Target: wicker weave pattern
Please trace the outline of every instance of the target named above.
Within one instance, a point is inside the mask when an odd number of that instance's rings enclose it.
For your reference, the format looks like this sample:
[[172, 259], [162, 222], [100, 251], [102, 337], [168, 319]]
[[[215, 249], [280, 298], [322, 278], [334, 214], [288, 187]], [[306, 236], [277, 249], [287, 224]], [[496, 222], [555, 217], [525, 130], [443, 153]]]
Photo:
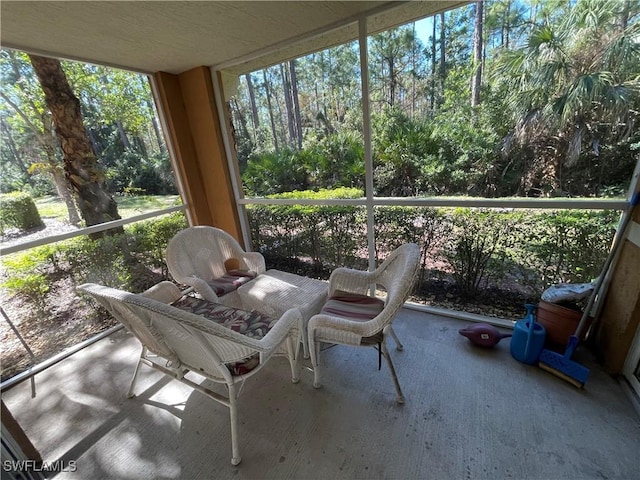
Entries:
[[[363, 344], [363, 339], [373, 336], [381, 332], [390, 333], [396, 341], [400, 350], [401, 346], [391, 327], [394, 317], [409, 295], [419, 266], [420, 250], [416, 244], [410, 243], [401, 246], [392, 252], [374, 272], [368, 272], [345, 268], [338, 268], [331, 273], [329, 284], [329, 298], [338, 290], [366, 295], [373, 284], [382, 287], [387, 293], [383, 310], [373, 319], [366, 321], [346, 319], [322, 313], [314, 316], [308, 322], [308, 341], [314, 372], [314, 386], [320, 387], [320, 364], [319, 360], [320, 346], [322, 342], [359, 346]], [[399, 403], [404, 402], [391, 360], [386, 351], [386, 345], [384, 339], [381, 348], [394, 377]]]
[[[270, 357], [281, 352], [284, 345], [290, 362], [293, 382], [298, 382], [297, 348], [297, 327], [302, 317], [297, 309], [288, 310], [279, 318], [265, 336], [259, 339], [251, 338], [206, 318], [167, 304], [180, 298], [181, 294], [178, 288], [169, 282], [163, 282], [142, 294], [135, 294], [95, 284], [85, 284], [78, 287], [79, 292], [91, 295], [130, 331], [136, 336], [143, 346], [142, 353], [134, 374], [129, 391], [131, 397], [141, 363], [157, 369], [189, 385], [230, 408], [232, 439], [232, 464], [236, 465], [241, 461], [237, 437], [237, 411], [236, 402], [238, 393], [236, 384], [260, 371]], [[193, 371], [216, 382], [226, 384], [228, 397], [215, 393], [184, 377], [187, 371]], [[257, 366], [243, 375], [232, 375], [227, 365], [256, 355], [260, 358]], [[148, 351], [167, 359], [167, 365], [163, 366], [149, 357]]]
[[261, 311], [271, 316], [280, 317], [287, 309], [298, 308], [301, 314], [301, 320], [298, 327], [303, 345], [305, 358], [309, 356], [307, 342], [306, 325], [310, 317], [319, 312], [327, 298], [327, 283], [322, 281], [277, 270], [271, 269], [237, 289], [243, 308]]
[[[214, 348], [223, 362], [234, 362], [256, 352], [266, 354], [276, 349], [299, 321], [300, 313], [295, 309], [287, 311], [266, 335], [259, 340], [248, 337], [198, 315], [182, 310], [141, 294], [135, 294], [95, 284], [85, 284], [78, 287], [79, 291], [90, 294], [95, 298], [145, 344], [151, 339], [168, 346], [182, 360], [184, 356], [192, 355], [188, 348], [183, 349], [176, 346], [172, 335], [179, 331], [193, 337], [192, 332], [198, 331], [202, 333], [208, 344]], [[138, 336], [138, 332], [149, 330], [142, 338]]]
[[266, 271], [265, 261], [262, 255], [256, 252], [245, 252], [240, 245], [232, 236], [220, 229], [208, 226], [195, 226], [181, 231], [170, 240], [167, 247], [166, 261], [171, 274], [176, 281], [182, 284], [191, 286], [207, 300], [220, 303], [241, 309], [241, 304], [235, 291], [219, 297], [207, 282], [223, 276], [228, 272], [224, 262], [232, 260], [236, 263], [232, 268], [251, 271], [258, 275]]

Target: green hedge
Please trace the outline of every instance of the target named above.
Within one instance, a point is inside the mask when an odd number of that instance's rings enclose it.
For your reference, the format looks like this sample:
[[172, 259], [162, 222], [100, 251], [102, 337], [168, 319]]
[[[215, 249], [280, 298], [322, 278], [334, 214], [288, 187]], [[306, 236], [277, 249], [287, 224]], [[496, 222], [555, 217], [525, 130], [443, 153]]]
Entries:
[[[580, 283], [590, 281], [599, 274], [610, 247], [620, 212], [571, 210], [553, 211], [508, 211], [503, 209], [398, 207], [375, 207], [376, 256], [378, 261], [403, 242], [416, 242], [421, 248], [421, 265], [418, 290], [429, 277], [449, 278], [456, 286], [459, 294], [472, 298], [487, 288], [511, 286], [529, 292], [530, 297], [538, 297], [549, 285], [565, 282]], [[367, 268], [366, 218], [364, 208], [357, 206], [274, 206], [250, 205], [247, 210], [255, 250], [262, 252], [271, 267], [286, 267], [325, 278], [337, 266]], [[313, 198], [302, 192], [296, 192], [297, 198]], [[338, 198], [335, 193], [327, 198]]]
[[21, 192], [13, 192], [6, 194], [0, 194], [0, 234], [4, 234], [4, 232], [10, 228], [17, 228], [21, 230], [27, 230], [39, 227], [45, 227], [33, 199], [28, 194]]
[[51, 287], [58, 278], [70, 277], [76, 285], [87, 282], [92, 282], [132, 291], [141, 291], [169, 276], [164, 259], [167, 241], [179, 231], [187, 227], [187, 223], [183, 213], [179, 212], [164, 217], [140, 222], [125, 228], [125, 234], [106, 236], [94, 240], [86, 236], [76, 238], [50, 245], [35, 248], [3, 258], [3, 266], [6, 272], [7, 278], [1, 285], [11, 293], [28, 299], [40, 313], [50, 308], [48, 295]]
[[[454, 284], [459, 294], [469, 297], [478, 296], [484, 289], [516, 287], [527, 292], [532, 299], [539, 296], [546, 287], [555, 283], [566, 282], [578, 283], [590, 281], [598, 275], [607, 255], [619, 217], [617, 211], [515, 211], [484, 209], [405, 207], [375, 207], [376, 254], [378, 262], [401, 243], [414, 242], [421, 247], [421, 267], [417, 289], [422, 292], [430, 279], [444, 279]], [[46, 308], [51, 280], [70, 273], [75, 283], [90, 281], [134, 291], [139, 291], [168, 276], [165, 259], [166, 242], [187, 225], [184, 215], [177, 213], [163, 218], [140, 222], [126, 228], [124, 235], [93, 240], [83, 237], [9, 256], [3, 262], [9, 278], [2, 286], [13, 292], [27, 296], [41, 311]], [[368, 264], [365, 208], [360, 206], [279, 205], [275, 206], [249, 205], [247, 211], [255, 250], [263, 253], [270, 268], [277, 268], [326, 279], [335, 267], [344, 266], [366, 269]], [[356, 189], [340, 189], [340, 191], [294, 192], [279, 198], [359, 198], [363, 193]]]

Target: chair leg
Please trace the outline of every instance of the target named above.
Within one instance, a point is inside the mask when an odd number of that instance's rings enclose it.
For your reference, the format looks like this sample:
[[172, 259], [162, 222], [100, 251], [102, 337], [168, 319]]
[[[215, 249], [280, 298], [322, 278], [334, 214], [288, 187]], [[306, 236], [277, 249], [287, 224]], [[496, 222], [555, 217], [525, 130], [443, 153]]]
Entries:
[[238, 443], [237, 420], [237, 407], [236, 402], [237, 398], [235, 386], [234, 384], [228, 384], [229, 401], [231, 433], [232, 455], [231, 464], [235, 466], [241, 462], [241, 458]]
[[298, 364], [299, 346], [299, 342], [296, 338], [296, 344], [294, 347], [294, 340], [289, 335], [286, 340], [286, 346], [291, 369], [292, 377], [292, 383], [299, 383], [299, 368]]
[[310, 337], [309, 342], [309, 347], [311, 362], [313, 368], [314, 376], [314, 380], [313, 384], [314, 388], [321, 388], [321, 379], [319, 362], [320, 356], [320, 348], [321, 342], [313, 340]]
[[143, 347], [139, 358], [133, 374], [127, 394], [126, 393], [127, 398], [132, 398], [136, 395], [133, 392], [135, 384], [138, 378], [142, 362], [147, 353], [147, 348]]
[[401, 404], [405, 404], [405, 399], [403, 394], [397, 377], [396, 372], [386, 345], [386, 338], [384, 338], [381, 344], [382, 353], [386, 360], [390, 370], [394, 383], [397, 395], [397, 403]]
[[393, 328], [390, 324], [389, 328], [390, 326], [389, 330], [396, 344], [396, 348], [398, 351], [402, 351], [404, 348], [403, 344], [401, 343], [394, 330], [393, 329]]
[[300, 332], [301, 330], [301, 339], [303, 346], [303, 355], [305, 359], [309, 359], [310, 357], [310, 347], [308, 341], [307, 322], [304, 321], [304, 319], [301, 319]]

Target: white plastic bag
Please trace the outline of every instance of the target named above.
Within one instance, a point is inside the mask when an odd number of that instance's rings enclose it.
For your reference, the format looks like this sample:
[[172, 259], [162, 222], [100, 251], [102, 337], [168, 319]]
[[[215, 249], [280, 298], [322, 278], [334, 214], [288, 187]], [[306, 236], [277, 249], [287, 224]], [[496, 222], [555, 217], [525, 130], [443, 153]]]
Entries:
[[542, 300], [551, 303], [574, 302], [578, 302], [590, 296], [595, 287], [596, 281], [594, 280], [593, 282], [580, 284], [572, 284], [566, 283], [553, 285], [544, 291], [541, 297]]

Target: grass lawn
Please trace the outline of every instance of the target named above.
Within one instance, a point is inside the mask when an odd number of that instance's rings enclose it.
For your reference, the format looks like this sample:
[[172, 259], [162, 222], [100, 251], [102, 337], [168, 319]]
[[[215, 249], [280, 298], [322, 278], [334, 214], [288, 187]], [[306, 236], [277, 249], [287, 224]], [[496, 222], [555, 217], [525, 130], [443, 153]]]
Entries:
[[[147, 212], [162, 209], [181, 204], [181, 200], [179, 195], [147, 195], [143, 196], [118, 196], [114, 197], [118, 205], [118, 211], [122, 218], [127, 218]], [[48, 196], [35, 199], [35, 203], [42, 218], [54, 218], [63, 221], [67, 219], [67, 212], [65, 204], [59, 197], [53, 196]]]

